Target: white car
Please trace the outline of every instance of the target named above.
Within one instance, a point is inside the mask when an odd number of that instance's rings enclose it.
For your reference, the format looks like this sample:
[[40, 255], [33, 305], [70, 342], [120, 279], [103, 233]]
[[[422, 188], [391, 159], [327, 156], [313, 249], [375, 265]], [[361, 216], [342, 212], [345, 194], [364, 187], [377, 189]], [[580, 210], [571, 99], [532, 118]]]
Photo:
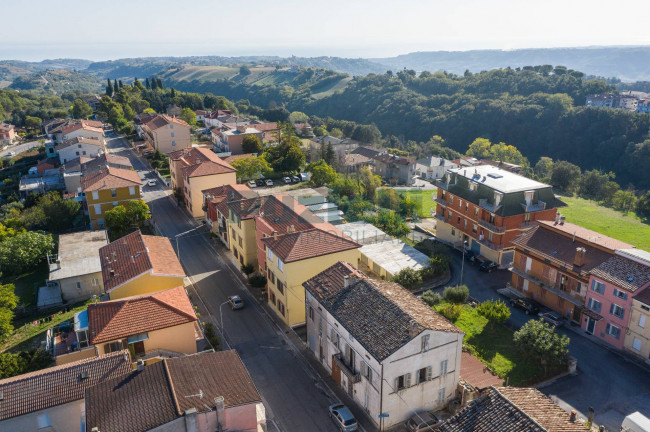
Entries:
[[250, 188], [254, 188], [257, 187], [256, 181], [252, 180], [247, 183], [247, 184]]
[[273, 181], [270, 179], [268, 179], [265, 181], [266, 185], [270, 187], [274, 185]]
[[151, 187], [153, 187], [157, 185], [157, 181], [155, 179], [151, 179], [147, 181], [147, 185]]

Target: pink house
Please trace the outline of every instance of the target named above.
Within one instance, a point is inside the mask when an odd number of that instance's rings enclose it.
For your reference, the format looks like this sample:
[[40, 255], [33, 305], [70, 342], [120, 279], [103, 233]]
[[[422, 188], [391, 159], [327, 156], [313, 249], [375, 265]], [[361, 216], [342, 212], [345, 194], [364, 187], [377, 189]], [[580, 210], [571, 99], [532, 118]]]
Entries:
[[625, 336], [627, 332], [633, 300], [632, 298], [635, 293], [650, 285], [648, 277], [650, 273], [650, 268], [647, 263], [635, 256], [634, 249], [629, 250], [617, 250], [613, 256], [594, 269], [590, 271], [589, 287], [587, 291], [586, 302], [586, 308], [583, 312], [582, 327], [586, 333], [591, 334], [619, 349], [623, 348]]

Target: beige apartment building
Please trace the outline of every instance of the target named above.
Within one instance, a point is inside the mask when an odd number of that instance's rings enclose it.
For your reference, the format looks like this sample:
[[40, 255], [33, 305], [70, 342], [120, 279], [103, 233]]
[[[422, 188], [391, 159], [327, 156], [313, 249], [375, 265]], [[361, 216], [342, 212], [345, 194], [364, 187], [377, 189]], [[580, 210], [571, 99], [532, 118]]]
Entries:
[[186, 122], [175, 117], [171, 117], [167, 115], [158, 115], [142, 125], [143, 134], [145, 139], [154, 149], [166, 154], [173, 151], [191, 147], [190, 127]]

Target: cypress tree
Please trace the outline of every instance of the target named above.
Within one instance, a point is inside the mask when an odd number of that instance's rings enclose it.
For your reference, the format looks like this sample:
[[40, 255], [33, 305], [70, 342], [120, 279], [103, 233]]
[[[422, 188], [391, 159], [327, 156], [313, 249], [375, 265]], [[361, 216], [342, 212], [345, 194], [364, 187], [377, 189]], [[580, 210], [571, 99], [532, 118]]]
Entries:
[[145, 88], [147, 89], [151, 89], [150, 85], [149, 80], [147, 77], [145, 80]]
[[123, 84], [121, 80], [119, 80], [119, 88], [121, 89], [123, 86]]
[[163, 89], [164, 89], [164, 87], [162, 83], [161, 79], [157, 78], [157, 82], [158, 88]]
[[107, 79], [106, 94], [107, 96], [111, 97], [113, 93], [113, 87], [111, 82], [110, 79]]
[[116, 80], [115, 78], [113, 86], [114, 92], [115, 93], [117, 93], [119, 89], [117, 78]]

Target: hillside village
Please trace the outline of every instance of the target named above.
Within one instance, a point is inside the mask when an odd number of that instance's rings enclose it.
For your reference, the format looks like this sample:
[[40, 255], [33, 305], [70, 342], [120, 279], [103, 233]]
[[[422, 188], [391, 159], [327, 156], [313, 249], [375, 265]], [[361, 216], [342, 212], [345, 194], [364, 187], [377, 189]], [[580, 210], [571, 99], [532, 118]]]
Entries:
[[[342, 430], [561, 431], [615, 430], [626, 416], [644, 410], [650, 383], [650, 251], [575, 224], [562, 213], [567, 205], [552, 185], [530, 175], [529, 167], [488, 154], [432, 154], [416, 158], [401, 150], [378, 145], [370, 128], [351, 126], [351, 133], [312, 124], [305, 114], [283, 121], [239, 112], [229, 107], [193, 110], [179, 102], [155, 110], [147, 105], [128, 119], [123, 99], [159, 86], [154, 77], [123, 86], [108, 79], [107, 93], [82, 100], [84, 115], [46, 120], [38, 125], [43, 147], [16, 185], [19, 200], [47, 214], [47, 230], [28, 230], [17, 222], [31, 207], [5, 208], [12, 216], [3, 219], [3, 238], [31, 237], [43, 242], [31, 258], [15, 258], [25, 266], [13, 275], [34, 274], [34, 304], [20, 316], [29, 339], [9, 330], [5, 339], [38, 348], [41, 363], [0, 379], [0, 425], [3, 430], [37, 430], [128, 431], [298, 431], [313, 423]], [[618, 385], [610, 373], [617, 370], [625, 390], [638, 386], [638, 397], [615, 406], [613, 416], [599, 392]], [[12, 149], [20, 145], [15, 126], [1, 123], [0, 138]], [[568, 387], [585, 387], [571, 407], [552, 396]], [[593, 97], [586, 104], [598, 108], [602, 98]], [[37, 271], [45, 261], [48, 267], [40, 280]]]

